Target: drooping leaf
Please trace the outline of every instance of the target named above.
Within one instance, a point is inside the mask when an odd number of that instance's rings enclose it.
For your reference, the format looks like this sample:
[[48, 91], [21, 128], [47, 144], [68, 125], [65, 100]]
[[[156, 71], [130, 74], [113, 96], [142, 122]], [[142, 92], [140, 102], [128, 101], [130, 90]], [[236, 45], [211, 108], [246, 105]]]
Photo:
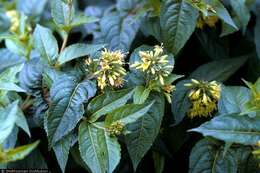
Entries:
[[103, 47], [105, 46], [103, 44], [95, 45], [91, 45], [79, 43], [71, 45], [63, 50], [60, 55], [58, 59], [58, 64], [61, 65], [67, 62], [77, 58], [89, 55], [93, 55], [95, 53]]
[[108, 173], [112, 173], [118, 164], [120, 160], [121, 155], [120, 152], [121, 151], [120, 146], [116, 138], [114, 137], [110, 137], [108, 133], [105, 130], [97, 128], [93, 125], [86, 122], [82, 122], [79, 128], [79, 146], [81, 157], [91, 170], [93, 172], [98, 173], [102, 173], [106, 172]]
[[126, 90], [114, 91], [108, 91], [105, 93], [96, 97], [88, 104], [88, 108], [87, 109], [91, 116], [89, 121], [91, 122], [95, 122], [98, 118], [126, 104], [127, 102], [132, 96], [134, 92], [134, 90], [132, 89], [124, 89]]
[[43, 61], [47, 62], [50, 64], [52, 64], [55, 59], [57, 58], [58, 54], [58, 44], [56, 39], [53, 35], [51, 30], [40, 25], [37, 25], [34, 31], [33, 37], [34, 41], [34, 45], [37, 50], [40, 54]]
[[237, 172], [237, 165], [235, 152], [231, 151], [228, 151], [224, 158], [223, 155], [223, 147], [217, 143], [213, 141], [206, 139], [202, 139], [204, 140], [199, 141], [192, 150], [190, 157], [189, 168], [189, 173], [198, 173], [202, 172], [215, 173], [232, 173]]
[[150, 148], [152, 145], [159, 132], [161, 124], [162, 119], [164, 114], [164, 108], [165, 104], [164, 97], [160, 94], [154, 93], [148, 98], [148, 102], [150, 100], [155, 100], [154, 104], [153, 105], [146, 114], [141, 117], [138, 121], [129, 125], [128, 130], [132, 132], [128, 134], [127, 134], [125, 138], [126, 138], [126, 142], [128, 151], [130, 155], [135, 171], [139, 163], [144, 156]]
[[55, 80], [51, 88], [50, 93], [51, 104], [48, 111], [47, 116], [47, 132], [50, 146], [52, 146], [63, 137], [73, 130], [81, 119], [84, 113], [84, 108], [83, 104], [87, 102], [90, 98], [94, 96], [96, 92], [96, 88], [92, 81], [86, 80], [81, 82], [76, 78], [72, 76], [64, 75]]
[[234, 143], [238, 143], [246, 145], [255, 145], [260, 139], [260, 118], [258, 117], [251, 118], [247, 116], [242, 116], [236, 113], [232, 114], [227, 114], [218, 116], [196, 128], [189, 130], [192, 131], [201, 133], [205, 136], [210, 136], [226, 142]]
[[192, 34], [194, 32], [196, 25], [198, 14], [199, 14], [197, 10], [190, 5], [184, 0], [166, 0], [162, 2], [160, 21], [161, 22], [162, 34], [164, 46], [167, 48], [175, 55], [181, 50]]

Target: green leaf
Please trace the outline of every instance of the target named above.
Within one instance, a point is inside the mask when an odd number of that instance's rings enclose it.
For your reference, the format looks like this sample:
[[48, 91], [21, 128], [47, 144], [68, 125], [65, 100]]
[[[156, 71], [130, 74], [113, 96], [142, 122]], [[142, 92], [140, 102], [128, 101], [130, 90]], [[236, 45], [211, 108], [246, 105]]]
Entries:
[[17, 8], [22, 12], [28, 16], [31, 16], [36, 17], [41, 15], [44, 9], [47, 2], [47, 0], [40, 0], [42, 1], [34, 0], [18, 0], [17, 4]]
[[114, 91], [108, 91], [103, 94], [96, 97], [88, 104], [88, 108], [87, 109], [89, 113], [90, 117], [90, 122], [94, 122], [103, 115], [104, 115], [126, 104], [127, 102], [132, 96], [134, 92], [134, 90], [132, 89], [124, 89], [126, 90]]
[[258, 56], [259, 61], [260, 59], [260, 32], [259, 34], [260, 26], [260, 12], [258, 16], [257, 15], [256, 24], [254, 30], [255, 37], [254, 38], [255, 43], [256, 47], [256, 51]]
[[58, 50], [59, 50], [57, 41], [55, 37], [53, 35], [50, 29], [44, 27], [40, 25], [37, 25], [33, 34], [34, 44], [35, 47], [40, 54], [44, 61], [50, 63], [48, 64], [52, 64], [55, 59], [57, 58], [58, 54]]
[[89, 55], [93, 55], [95, 53], [99, 50], [103, 48], [104, 46], [103, 44], [93, 45], [84, 44], [80, 43], [75, 44], [71, 45], [63, 50], [60, 55], [58, 59], [59, 66], [67, 62], [77, 58]]
[[153, 152], [153, 156], [155, 171], [155, 173], [163, 173], [165, 164], [165, 157], [159, 153], [157, 152]]
[[145, 88], [144, 86], [137, 86], [135, 89], [134, 95], [133, 98], [135, 104], [143, 104], [149, 96], [149, 95], [151, 91], [149, 88]]
[[24, 115], [22, 110], [20, 109], [19, 108], [17, 113], [16, 120], [16, 125], [22, 129], [27, 133], [30, 138], [31, 136], [30, 131], [25, 115]]
[[80, 15], [76, 15], [73, 19], [71, 25], [71, 27], [76, 27], [81, 25], [86, 24], [97, 22], [99, 21], [99, 19], [95, 17], [90, 16], [86, 16], [83, 14], [78, 14]]
[[238, 143], [246, 145], [255, 145], [260, 139], [260, 119], [259, 117], [251, 118], [247, 116], [242, 116], [236, 113], [237, 114], [227, 114], [218, 116], [196, 128], [190, 130], [190, 131], [202, 133], [205, 136], [210, 136], [226, 142], [234, 143]]
[[120, 152], [121, 151], [120, 146], [116, 138], [114, 137], [110, 137], [108, 133], [103, 129], [99, 129], [97, 128], [93, 125], [86, 122], [82, 122], [80, 125], [79, 130], [79, 147], [81, 156], [85, 163], [86, 163], [93, 173], [112, 173], [118, 164], [120, 160], [121, 155]]
[[207, 4], [211, 5], [216, 12], [216, 15], [226, 23], [231, 26], [237, 30], [238, 30], [238, 29], [234, 22], [229, 14], [229, 13], [222, 3], [220, 2], [222, 1], [216, 0], [206, 0]]
[[189, 100], [188, 93], [189, 95], [189, 88], [184, 86], [184, 84], [189, 83], [191, 82], [188, 80], [183, 80], [185, 81], [181, 81], [176, 85], [176, 89], [173, 93], [172, 98], [171, 110], [175, 121], [174, 125], [177, 125], [183, 120], [191, 105], [190, 101]]
[[73, 144], [73, 133], [70, 133], [70, 134], [66, 136], [62, 139], [56, 144], [53, 146], [53, 150], [54, 150], [57, 160], [62, 171], [64, 173], [65, 171], [66, 166], [68, 159], [70, 148]]
[[150, 109], [154, 103], [153, 101], [152, 103], [148, 104], [141, 104], [137, 105], [133, 104], [128, 104], [116, 109], [107, 115], [105, 121], [105, 125], [108, 126], [112, 124], [113, 122], [118, 121], [122, 122], [125, 125], [130, 124], [135, 122], [143, 116], [147, 114], [147, 113]]
[[14, 83], [2, 81], [0, 79], [0, 90], [11, 91], [22, 92], [26, 92], [26, 91], [22, 89], [22, 88], [15, 84]]
[[214, 80], [222, 82], [227, 80], [230, 77], [246, 62], [250, 55], [246, 55], [241, 57], [229, 59], [225, 59], [217, 61], [213, 61], [209, 63], [203, 65], [199, 67], [191, 74], [189, 78], [197, 79], [201, 80], [212, 81]]
[[162, 34], [164, 46], [167, 48], [175, 55], [182, 49], [194, 31], [196, 26], [197, 19], [199, 14], [197, 10], [193, 8], [193, 7], [183, 0], [166, 0], [162, 3], [160, 20], [161, 22]]
[[1, 55], [0, 62], [0, 73], [5, 70], [9, 68], [10, 67], [12, 67], [20, 64], [24, 62], [24, 60], [20, 57], [15, 54], [14, 54], [7, 49], [0, 49], [0, 57]]
[[128, 128], [130, 132], [130, 133], [125, 136], [126, 140], [127, 148], [129, 153], [135, 170], [141, 160], [150, 148], [155, 140], [159, 132], [161, 124], [162, 119], [164, 114], [164, 110], [165, 102], [164, 97], [160, 94], [156, 93], [152, 93], [149, 98], [148, 100], [155, 100], [155, 102], [148, 112], [135, 122], [136, 123], [129, 124]]
[[5, 109], [1, 110], [0, 111], [0, 144], [4, 144], [3, 143], [5, 140], [11, 133], [13, 129], [15, 123], [18, 110], [18, 101], [16, 101], [6, 107]]
[[240, 113], [245, 111], [245, 105], [250, 99], [250, 91], [248, 88], [244, 87], [235, 87], [237, 86], [230, 87], [222, 86], [221, 97], [221, 98], [218, 103], [218, 110], [220, 114], [221, 114]]
[[84, 113], [84, 103], [88, 102], [88, 100], [94, 96], [96, 92], [96, 86], [91, 81], [87, 80], [80, 82], [77, 78], [70, 76], [64, 75], [55, 80], [50, 90], [50, 98], [51, 104], [47, 113], [47, 132], [50, 146], [52, 146], [63, 137], [73, 130], [81, 119]]
[[104, 38], [104, 42], [107, 43], [109, 49], [114, 50], [121, 50], [125, 52], [129, 50], [132, 43], [136, 35], [140, 25], [140, 22], [133, 17], [135, 16], [129, 15], [123, 16], [118, 13], [109, 13], [111, 14], [106, 14], [101, 20], [100, 22], [101, 32]]
[[24, 159], [27, 155], [28, 155], [38, 146], [39, 142], [40, 141], [36, 141], [36, 142], [22, 146], [12, 149], [5, 151], [5, 156], [4, 158], [0, 160], [0, 163], [6, 163], [15, 161]]
[[51, 3], [51, 13], [54, 21], [56, 25], [64, 29], [71, 29], [70, 25], [74, 17], [74, 9], [73, 7], [69, 7], [69, 5], [60, 0], [52, 0]]
[[27, 157], [22, 160], [13, 162], [8, 164], [8, 169], [48, 169], [48, 167], [45, 161], [43, 156], [40, 151], [37, 148], [33, 150]]
[[231, 0], [230, 3], [235, 13], [238, 17], [239, 22], [243, 29], [243, 31], [244, 33], [249, 22], [251, 16], [250, 15], [250, 11], [246, 4], [246, 1], [248, 0], [241, 0], [233, 1]]
[[208, 139], [204, 139], [200, 141], [199, 141], [192, 150], [190, 157], [189, 168], [189, 173], [199, 173], [203, 172], [212, 173], [234, 173], [238, 171], [237, 168], [236, 154], [232, 151], [228, 151], [225, 157], [223, 157], [224, 148], [217, 143]]
[[42, 76], [44, 69], [45, 66], [43, 64], [40, 60], [40, 58], [34, 58], [24, 64], [23, 68], [19, 74], [19, 82], [21, 87], [26, 90], [26, 92], [35, 96], [42, 88]]

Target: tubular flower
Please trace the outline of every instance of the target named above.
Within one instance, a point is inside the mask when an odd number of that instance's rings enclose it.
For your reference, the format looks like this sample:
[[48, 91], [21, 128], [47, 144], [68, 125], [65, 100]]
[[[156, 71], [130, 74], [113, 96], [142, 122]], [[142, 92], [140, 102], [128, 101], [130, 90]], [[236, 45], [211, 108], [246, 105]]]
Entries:
[[153, 50], [154, 51], [139, 51], [139, 55], [141, 59], [141, 61], [140, 62], [136, 62], [129, 67], [134, 68], [135, 68], [144, 72], [151, 75], [153, 79], [158, 80], [159, 80], [162, 85], [164, 85], [164, 78], [170, 75], [173, 67], [172, 65], [169, 65], [168, 55], [163, 55], [163, 47], [161, 46], [156, 45]]
[[215, 81], [210, 82], [200, 81], [192, 79], [191, 81], [193, 82], [186, 84], [185, 85], [185, 86], [191, 88], [191, 90], [189, 94], [189, 98], [191, 102], [191, 107], [188, 112], [188, 116], [191, 118], [198, 117], [206, 117], [208, 116], [216, 109], [218, 100], [220, 99], [221, 88], [219, 84]]
[[175, 90], [175, 86], [173, 85], [164, 85], [162, 88], [164, 92], [164, 94], [168, 102], [171, 103], [171, 96], [172, 94], [171, 93]]
[[[124, 81], [123, 77], [126, 75], [126, 71], [123, 67], [124, 63], [124, 59], [125, 55], [120, 51], [116, 51], [112, 52], [105, 49], [106, 50], [102, 51], [100, 59], [98, 61], [98, 70], [93, 74], [97, 76], [98, 87], [99, 86], [102, 91], [106, 86], [118, 87], [120, 87], [123, 85]], [[85, 62], [88, 63], [90, 62]]]
[[123, 132], [124, 128], [124, 124], [122, 122], [118, 121], [114, 122], [107, 128], [108, 133], [112, 136], [117, 136], [119, 135]]
[[10, 31], [14, 33], [18, 32], [19, 27], [20, 19], [18, 11], [14, 10], [9, 10], [11, 11], [7, 11], [6, 14], [10, 19], [11, 24]]

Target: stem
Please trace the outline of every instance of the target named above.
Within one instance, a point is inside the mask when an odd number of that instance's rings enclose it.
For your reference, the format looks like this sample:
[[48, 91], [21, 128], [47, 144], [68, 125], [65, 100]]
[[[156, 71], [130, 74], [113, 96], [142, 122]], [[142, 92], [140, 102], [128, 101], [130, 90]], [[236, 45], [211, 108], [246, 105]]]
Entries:
[[67, 33], [63, 41], [62, 46], [60, 50], [61, 53], [65, 48], [67, 44], [68, 40], [69, 34]]
[[24, 111], [29, 107], [32, 105], [32, 101], [30, 100], [31, 96], [32, 95], [28, 95], [25, 100], [21, 106], [21, 109]]

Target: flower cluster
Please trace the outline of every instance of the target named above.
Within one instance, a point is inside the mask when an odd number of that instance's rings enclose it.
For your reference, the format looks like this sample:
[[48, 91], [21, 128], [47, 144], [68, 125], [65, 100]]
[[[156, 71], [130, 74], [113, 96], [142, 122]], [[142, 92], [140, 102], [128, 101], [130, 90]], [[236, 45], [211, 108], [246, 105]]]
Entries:
[[[98, 67], [94, 74], [97, 78], [98, 85], [102, 91], [106, 86], [116, 87], [117, 88], [122, 86], [124, 82], [124, 76], [126, 75], [126, 71], [123, 67], [124, 63], [124, 59], [125, 55], [120, 51], [108, 51], [106, 48], [105, 50], [101, 52], [101, 56], [97, 62]], [[86, 63], [87, 65], [91, 64], [91, 61], [87, 60]]]
[[164, 78], [170, 75], [173, 68], [173, 66], [171, 65], [169, 65], [168, 55], [164, 55], [163, 52], [163, 47], [161, 46], [156, 45], [153, 50], [154, 51], [140, 51], [139, 54], [141, 60], [140, 62], [136, 62], [129, 67], [134, 68], [141, 70], [146, 73], [151, 75], [151, 78], [152, 76], [154, 80], [159, 80], [162, 85], [164, 85]]
[[10, 19], [11, 24], [10, 31], [14, 33], [17, 33], [19, 28], [20, 22], [20, 17], [18, 11], [14, 10], [9, 10], [11, 11], [7, 11], [6, 14]]
[[107, 128], [108, 133], [112, 136], [117, 136], [119, 135], [123, 132], [124, 128], [124, 124], [122, 122], [118, 121], [114, 122]]
[[192, 104], [190, 109], [188, 112], [188, 116], [191, 118], [204, 116], [205, 117], [209, 116], [216, 108], [217, 103], [220, 98], [221, 88], [219, 84], [218, 85], [216, 81], [208, 82], [204, 81], [200, 81], [192, 79], [190, 83], [184, 85], [188, 87], [192, 89], [191, 90], [189, 94], [189, 98]]

